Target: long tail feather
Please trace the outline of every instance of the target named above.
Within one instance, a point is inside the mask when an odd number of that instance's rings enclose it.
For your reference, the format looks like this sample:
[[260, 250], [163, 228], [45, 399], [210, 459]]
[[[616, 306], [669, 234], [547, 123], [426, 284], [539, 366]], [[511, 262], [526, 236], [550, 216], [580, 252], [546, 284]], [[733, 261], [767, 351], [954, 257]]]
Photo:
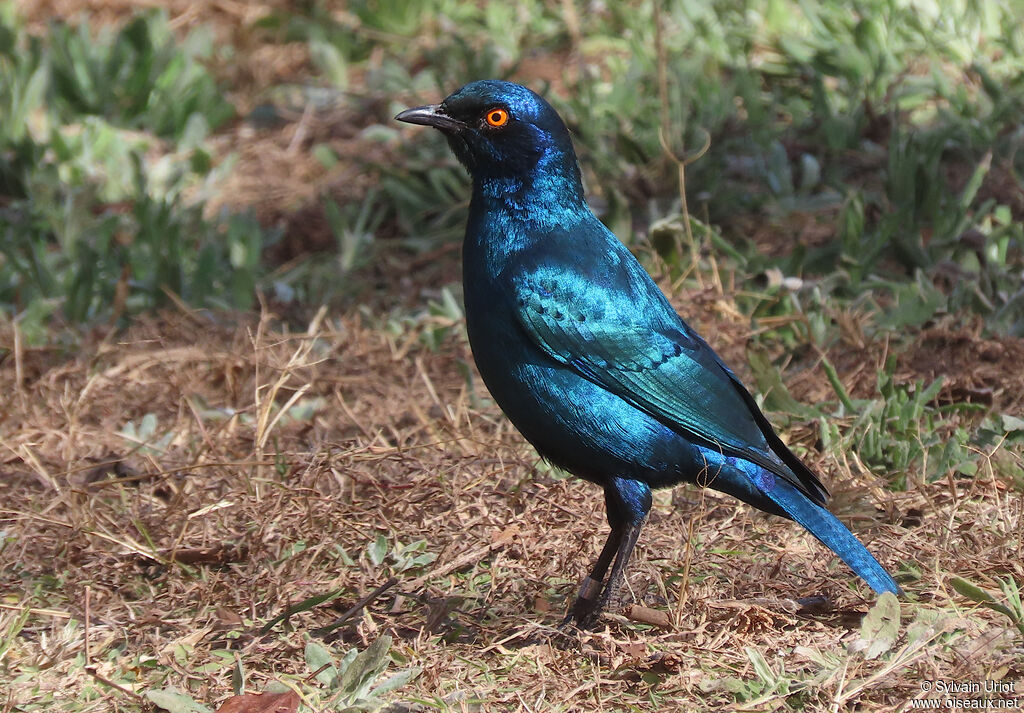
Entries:
[[878, 593], [889, 592], [901, 594], [902, 590], [886, 570], [851, 532], [830, 512], [811, 501], [792, 486], [780, 479], [776, 479], [773, 487], [760, 489], [767, 496], [827, 547], [837, 554], [853, 571], [861, 577]]

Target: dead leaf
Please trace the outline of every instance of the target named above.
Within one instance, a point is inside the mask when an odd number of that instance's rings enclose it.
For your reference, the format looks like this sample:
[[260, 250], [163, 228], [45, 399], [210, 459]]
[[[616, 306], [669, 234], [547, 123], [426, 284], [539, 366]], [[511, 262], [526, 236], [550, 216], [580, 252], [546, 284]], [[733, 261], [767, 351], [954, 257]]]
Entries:
[[630, 642], [619, 643], [618, 647], [625, 655], [631, 659], [636, 660], [646, 657], [647, 649], [646, 643], [639, 641], [628, 641]]
[[214, 627], [208, 626], [194, 631], [184, 636], [169, 642], [161, 649], [161, 654], [168, 654], [180, 645], [185, 646], [195, 646], [214, 630]]
[[227, 627], [240, 626], [243, 624], [243, 620], [241, 616], [235, 612], [225, 607], [218, 607], [215, 612], [219, 625]]
[[245, 694], [233, 696], [227, 700], [217, 709], [217, 713], [296, 713], [300, 702], [299, 696], [293, 690], [279, 693]]
[[491, 544], [493, 546], [498, 546], [503, 545], [511, 541], [518, 534], [520, 529], [518, 525], [514, 524], [498, 532], [493, 534]]

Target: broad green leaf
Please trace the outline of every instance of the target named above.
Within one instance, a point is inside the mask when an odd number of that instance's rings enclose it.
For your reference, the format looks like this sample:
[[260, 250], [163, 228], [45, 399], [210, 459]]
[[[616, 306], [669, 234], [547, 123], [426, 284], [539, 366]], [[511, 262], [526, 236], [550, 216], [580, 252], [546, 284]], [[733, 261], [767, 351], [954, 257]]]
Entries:
[[329, 687], [333, 685], [338, 673], [337, 669], [334, 665], [334, 658], [329, 650], [317, 642], [311, 640], [307, 642], [305, 649], [305, 658], [307, 666], [312, 672], [316, 672], [316, 678], [322, 684]]
[[868, 612], [861, 625], [860, 642], [864, 647], [864, 655], [866, 659], [875, 659], [890, 649], [898, 638], [900, 625], [900, 607], [899, 602], [895, 595], [890, 592], [886, 592], [881, 595], [876, 603]]
[[379, 534], [373, 543], [368, 546], [366, 550], [367, 555], [373, 565], [378, 566], [384, 561], [389, 551], [388, 539], [383, 534]]
[[145, 696], [159, 708], [172, 713], [212, 713], [211, 709], [197, 702], [189, 696], [173, 688], [167, 688], [160, 690], [145, 690]]

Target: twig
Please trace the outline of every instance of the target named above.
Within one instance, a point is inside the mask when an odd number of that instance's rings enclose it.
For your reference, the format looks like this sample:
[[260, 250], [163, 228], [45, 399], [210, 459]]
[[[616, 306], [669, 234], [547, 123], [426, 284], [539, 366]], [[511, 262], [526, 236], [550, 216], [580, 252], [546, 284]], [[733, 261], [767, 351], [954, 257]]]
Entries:
[[665, 629], [673, 629], [670, 615], [663, 611], [635, 604], [629, 607], [625, 612], [625, 617], [629, 620]]
[[84, 651], [86, 668], [88, 669], [91, 665], [90, 636], [90, 623], [91, 615], [90, 611], [91, 587], [86, 584], [84, 596], [84, 615], [85, 619], [84, 624]]
[[[663, 17], [660, 3], [655, 3], [655, 50], [657, 59], [658, 91], [660, 110], [659, 141], [663, 150], [676, 165], [678, 170], [679, 193], [684, 230], [691, 252], [691, 268], [697, 275], [700, 281], [700, 273], [696, 269], [699, 255], [692, 231], [686, 193], [685, 167], [703, 156], [710, 146], [711, 140], [710, 134], [704, 129], [705, 138], [704, 145], [694, 154], [687, 156], [681, 139], [679, 154], [672, 150], [668, 140], [671, 129], [670, 110], [668, 92], [667, 69], [668, 58], [663, 39]], [[682, 260], [682, 245], [676, 233], [675, 245], [679, 259]], [[723, 292], [716, 271], [716, 280], [719, 293]]]
[[360, 599], [349, 609], [333, 622], [329, 624], [312, 631], [311, 635], [315, 637], [321, 638], [343, 625], [350, 619], [357, 615], [364, 607], [372, 602], [398, 583], [398, 578], [393, 576], [386, 581], [374, 590]]
[[146, 703], [149, 702], [143, 696], [105, 677], [97, 672], [93, 666], [86, 666], [85, 670], [87, 674], [99, 682], [124, 694], [138, 701]]
[[28, 611], [30, 615], [39, 616], [46, 616], [65, 619], [71, 619], [73, 614], [53, 609], [25, 607], [16, 605], [11, 605], [0, 603], [0, 609], [12, 611]]
[[413, 580], [407, 585], [411, 589], [418, 589], [431, 579], [442, 577], [467, 565], [478, 561], [508, 544], [518, 532], [518, 526], [512, 526], [503, 531], [492, 543], [477, 548], [457, 558], [451, 562]]

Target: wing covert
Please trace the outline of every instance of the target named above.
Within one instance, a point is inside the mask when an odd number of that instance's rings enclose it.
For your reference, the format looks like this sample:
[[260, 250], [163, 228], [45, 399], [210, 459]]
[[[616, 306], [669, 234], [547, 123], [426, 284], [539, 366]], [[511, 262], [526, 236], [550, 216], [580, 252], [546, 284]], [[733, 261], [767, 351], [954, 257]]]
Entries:
[[772, 432], [771, 445], [761, 425], [770, 428], [744, 388], [724, 366], [710, 347], [690, 330], [665, 301], [652, 305], [640, 294], [634, 302], [623, 301], [621, 285], [581, 284], [581, 276], [541, 268], [519, 272], [513, 281], [517, 321], [541, 351], [699, 443], [752, 461], [785, 479], [817, 500], [826, 492], [814, 476], [794, 456], [790, 457], [811, 480], [793, 472], [772, 447], [777, 444], [790, 453]]

